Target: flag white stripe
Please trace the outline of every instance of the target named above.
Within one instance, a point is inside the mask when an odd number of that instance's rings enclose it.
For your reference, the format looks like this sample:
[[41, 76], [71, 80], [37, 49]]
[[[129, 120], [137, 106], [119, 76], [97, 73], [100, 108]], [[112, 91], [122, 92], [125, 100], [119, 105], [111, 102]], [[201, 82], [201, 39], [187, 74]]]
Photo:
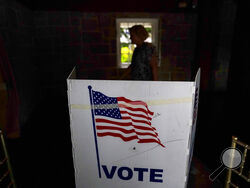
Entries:
[[148, 111], [148, 110], [145, 106], [139, 105], [133, 105], [123, 102], [118, 102], [118, 105], [120, 109], [125, 109], [130, 110], [129, 108], [133, 109], [134, 111], [131, 110], [131, 112], [135, 112], [144, 113], [142, 114], [149, 116], [153, 116], [150, 114], [154, 114], [153, 113]]
[[[152, 126], [143, 122], [137, 122], [137, 120], [141, 120], [141, 119], [134, 119], [136, 118], [130, 119], [116, 119], [108, 117], [100, 116], [96, 116], [96, 119], [101, 120], [106, 120], [119, 123], [131, 123], [131, 122], [135, 125], [149, 127], [153, 128], [152, 127]], [[142, 120], [142, 121], [146, 121], [144, 120]]]
[[109, 127], [121, 128], [128, 131], [131, 130], [136, 130], [138, 132], [146, 133], [155, 134], [153, 135], [157, 136], [157, 133], [153, 130], [151, 130], [139, 129], [133, 126], [130, 126], [126, 127], [113, 124], [103, 123], [96, 123], [96, 126]]
[[117, 133], [121, 135], [122, 135], [122, 136], [127, 138], [132, 136], [136, 136], [140, 139], [153, 139], [157, 141], [159, 141], [159, 139], [156, 139], [158, 138], [150, 135], [139, 135], [135, 133], [128, 133], [130, 134], [126, 133], [121, 132], [123, 131], [115, 130], [109, 130], [111, 131], [103, 130], [98, 130], [98, 133], [107, 133], [111, 132], [113, 133]]
[[143, 113], [145, 112], [137, 111], [133, 111], [129, 109], [122, 107], [120, 107], [120, 111], [123, 112], [121, 111], [125, 111], [129, 113], [134, 115], [134, 116], [138, 115], [142, 115], [146, 117], [151, 120], [152, 118], [152, 116], [148, 114]]
[[[155, 128], [147, 124], [138, 122], [135, 122], [128, 119], [129, 120], [123, 120], [117, 119], [119, 120], [113, 120], [115, 119], [100, 116], [97, 118], [96, 119], [96, 124], [100, 124], [100, 123], [108, 126], [109, 125], [115, 125], [120, 124], [119, 126], [123, 127], [126, 126], [138, 126], [146, 128], [144, 129], [149, 129], [153, 131], [155, 131]], [[131, 125], [126, 125], [126, 124], [130, 124]], [[109, 121], [106, 121], [107, 120]]]

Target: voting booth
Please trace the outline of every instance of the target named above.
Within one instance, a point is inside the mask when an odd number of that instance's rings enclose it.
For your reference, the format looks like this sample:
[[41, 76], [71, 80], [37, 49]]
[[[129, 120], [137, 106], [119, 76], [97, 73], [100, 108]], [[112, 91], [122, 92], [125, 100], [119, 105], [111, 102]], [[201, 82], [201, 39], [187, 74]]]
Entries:
[[193, 150], [198, 106], [200, 75], [200, 69], [198, 72], [194, 81], [132, 81], [110, 80], [90, 80], [76, 79], [74, 69], [67, 80], [70, 118], [70, 123], [75, 176], [76, 188], [165, 188], [186, 188]]

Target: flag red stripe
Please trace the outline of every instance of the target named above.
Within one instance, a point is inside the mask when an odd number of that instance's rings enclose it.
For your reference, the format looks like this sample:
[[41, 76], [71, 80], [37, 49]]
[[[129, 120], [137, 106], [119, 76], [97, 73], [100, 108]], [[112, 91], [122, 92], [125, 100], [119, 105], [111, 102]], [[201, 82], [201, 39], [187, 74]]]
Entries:
[[97, 133], [97, 136], [100, 137], [109, 136], [122, 138], [121, 139], [126, 142], [133, 140], [137, 140], [137, 139], [139, 140], [138, 143], [157, 143], [163, 147], [165, 147], [162, 143], [154, 139], [139, 139], [136, 135], [129, 137], [125, 137], [122, 135], [118, 133], [107, 132], [103, 133]]
[[157, 141], [153, 139], [141, 139], [137, 142], [140, 143], [150, 143], [154, 142], [157, 143], [163, 147], [166, 147], [159, 141]]
[[97, 133], [97, 136], [102, 137], [107, 136], [118, 137], [122, 139], [122, 140], [126, 142], [129, 141], [133, 140], [138, 139], [138, 136], [135, 135], [130, 137], [124, 137], [123, 135], [116, 133], [108, 132], [104, 132], [106, 133]]
[[132, 116], [137, 117], [143, 118], [148, 120], [152, 120], [152, 118], [145, 116], [141, 114], [135, 114], [130, 112], [124, 111], [121, 110], [120, 113], [123, 114], [127, 114]]
[[141, 112], [146, 113], [144, 114], [148, 116], [148, 114], [152, 116], [154, 114], [150, 114], [149, 112], [142, 108], [135, 108], [128, 106], [124, 104], [119, 104], [117, 105], [121, 108], [129, 109], [128, 110], [137, 112]]
[[145, 106], [150, 114], [151, 115], [153, 115], [153, 111], [152, 113], [148, 108], [147, 104], [145, 102], [141, 101], [133, 101], [128, 99], [124, 97], [117, 97], [118, 102], [121, 101], [123, 101], [130, 104], [137, 105], [141, 105]]
[[125, 116], [121, 118], [124, 120], [128, 120], [128, 119], [134, 122], [138, 123], [142, 123], [146, 124], [151, 125], [151, 122], [143, 120], [137, 120], [130, 117], [132, 116]]
[[97, 127], [96, 125], [97, 130], [117, 130], [122, 132], [126, 134], [135, 133], [138, 135], [147, 136], [145, 135], [156, 137], [157, 139], [158, 134], [156, 134], [158, 133], [154, 134], [147, 132], [140, 132], [136, 131], [133, 129], [131, 129], [129, 130], [118, 127], [106, 126], [102, 126], [98, 125]]
[[106, 119], [96, 118], [96, 122], [99, 123], [106, 123], [122, 126], [132, 126], [136, 128], [137, 129], [148, 130], [152, 130], [153, 132], [155, 128], [154, 128], [151, 126], [146, 127], [144, 126], [135, 125], [131, 122], [124, 123], [108, 120]]

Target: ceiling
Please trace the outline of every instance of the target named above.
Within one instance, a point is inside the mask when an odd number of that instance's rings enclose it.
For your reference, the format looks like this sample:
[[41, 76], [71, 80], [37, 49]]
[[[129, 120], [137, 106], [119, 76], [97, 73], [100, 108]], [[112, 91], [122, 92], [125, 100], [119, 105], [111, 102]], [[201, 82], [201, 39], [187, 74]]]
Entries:
[[[177, 3], [181, 0], [15, 0], [19, 2], [32, 10], [57, 10], [80, 11], [90, 11], [97, 12], [101, 11], [128, 12], [158, 12], [175, 11], [177, 8]], [[192, 0], [185, 0], [190, 1]]]

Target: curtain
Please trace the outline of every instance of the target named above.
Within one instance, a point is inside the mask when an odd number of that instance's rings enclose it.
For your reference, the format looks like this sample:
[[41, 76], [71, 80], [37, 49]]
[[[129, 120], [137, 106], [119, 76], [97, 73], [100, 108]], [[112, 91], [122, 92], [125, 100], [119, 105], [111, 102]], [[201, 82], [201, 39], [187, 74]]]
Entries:
[[0, 37], [0, 64], [1, 86], [1, 98], [0, 100], [4, 100], [0, 103], [2, 109], [1, 112], [1, 123], [5, 123], [4, 124], [0, 126], [1, 127], [3, 132], [7, 138], [17, 138], [20, 136], [19, 115], [19, 109], [20, 103], [18, 94], [16, 84], [15, 78], [9, 61], [7, 53], [4, 47], [3, 41]]

